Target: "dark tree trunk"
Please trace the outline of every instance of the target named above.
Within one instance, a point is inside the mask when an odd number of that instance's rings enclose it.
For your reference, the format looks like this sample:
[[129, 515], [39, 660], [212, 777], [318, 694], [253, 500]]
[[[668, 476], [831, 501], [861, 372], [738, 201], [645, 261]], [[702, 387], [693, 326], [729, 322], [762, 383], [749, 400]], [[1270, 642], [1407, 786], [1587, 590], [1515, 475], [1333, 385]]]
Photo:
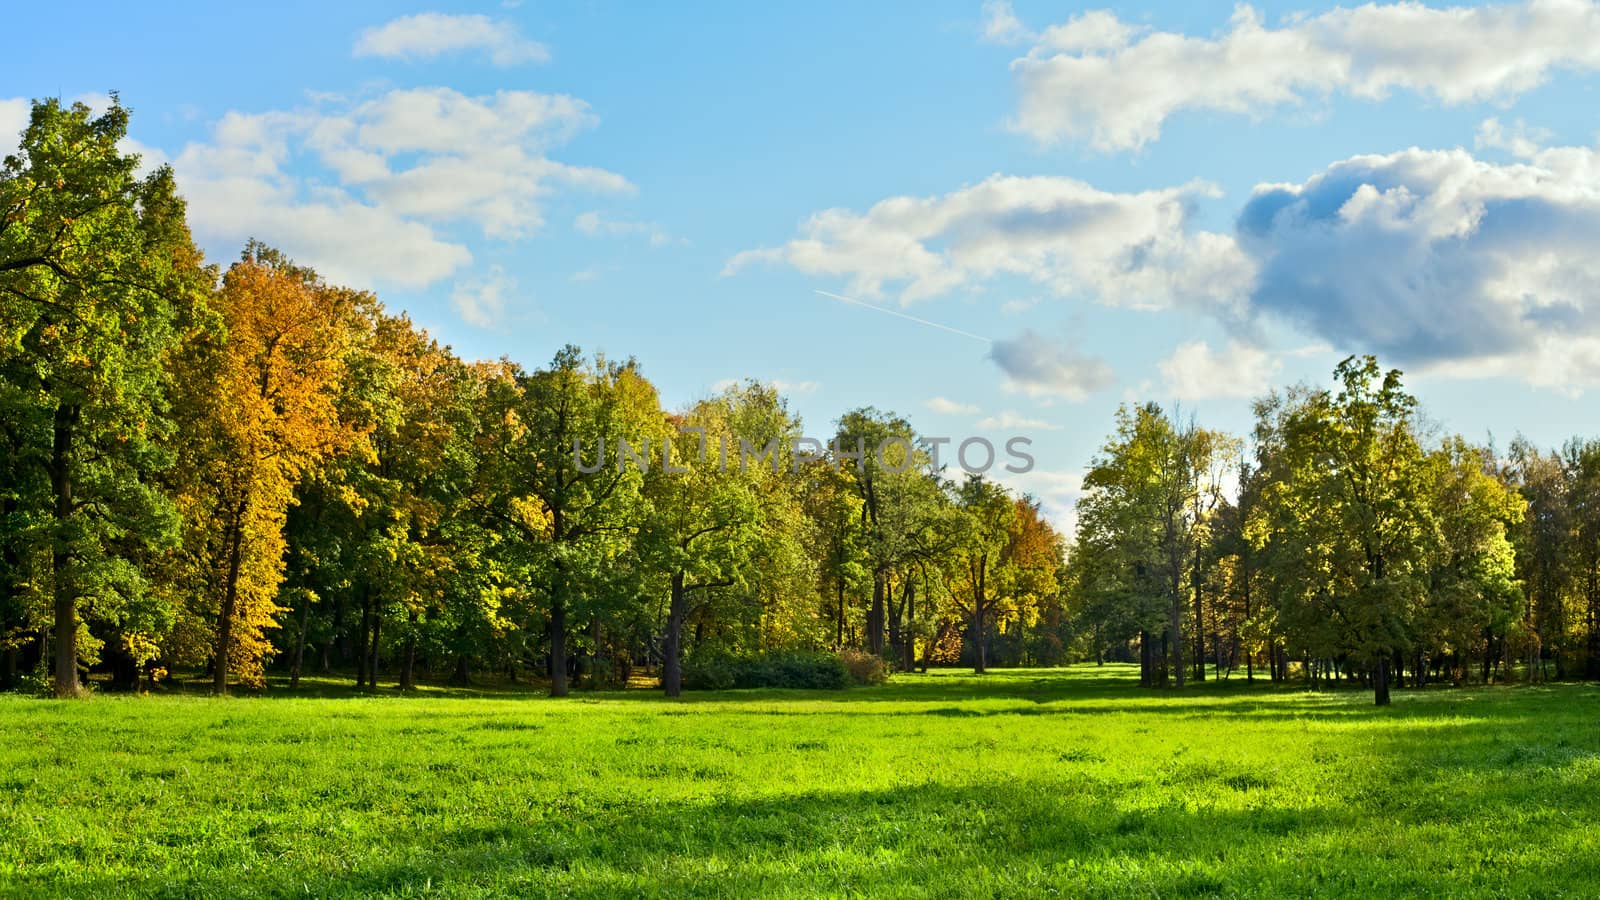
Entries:
[[1390, 660], [1386, 654], [1377, 660], [1377, 665], [1373, 675], [1375, 705], [1382, 706], [1390, 705], [1389, 676]]
[[370, 660], [368, 668], [368, 685], [370, 689], [376, 690], [378, 686], [378, 676], [377, 672], [380, 659], [381, 646], [380, 641], [380, 634], [382, 618], [378, 602], [375, 597], [373, 602], [372, 629], [371, 639], [369, 647]]
[[837, 592], [836, 648], [840, 649], [844, 648], [846, 611], [845, 596], [845, 583], [842, 576], [838, 579]]
[[54, 418], [54, 429], [50, 473], [54, 498], [54, 514], [57, 533], [53, 542], [52, 559], [54, 578], [54, 693], [57, 698], [78, 697], [81, 693], [78, 672], [76, 598], [72, 579], [67, 576], [72, 557], [66, 546], [64, 533], [74, 506], [71, 470], [75, 431], [80, 415], [78, 407], [62, 405], [57, 408]]
[[681, 697], [682, 685], [681, 659], [683, 626], [687, 611], [687, 603], [685, 591], [685, 573], [680, 569], [674, 573], [671, 580], [671, 590], [664, 647], [663, 673], [661, 681], [667, 697], [676, 698]]
[[882, 570], [874, 571], [872, 600], [867, 619], [867, 641], [869, 651], [875, 655], [881, 655], [884, 648], [885, 606], [886, 575]]
[[359, 592], [361, 613], [355, 649], [357, 658], [357, 689], [364, 689], [368, 684], [370, 655], [368, 639], [371, 628], [371, 604], [369, 590], [363, 585]]
[[227, 694], [231, 654], [233, 625], [237, 612], [238, 586], [242, 557], [243, 521], [247, 506], [246, 500], [240, 500], [233, 511], [228, 537], [228, 564], [223, 598], [220, 610], [213, 668], [213, 692], [218, 695]]
[[415, 676], [417, 649], [417, 632], [419, 625], [419, 614], [413, 609], [410, 613], [408, 623], [409, 627], [405, 644], [401, 670], [398, 685], [401, 690], [411, 691], [416, 688]]
[[[1195, 634], [1195, 656], [1194, 663], [1195, 681], [1202, 682], [1206, 679], [1205, 664], [1205, 637], [1203, 607], [1203, 576], [1197, 551], [1193, 581]], [[1219, 666], [1221, 660], [1219, 651], [1218, 658]]]
[[908, 577], [905, 587], [906, 632], [902, 634], [903, 648], [903, 664], [905, 671], [912, 671], [915, 667], [915, 641], [914, 637], [915, 609], [915, 591], [914, 582]]
[[974, 672], [983, 675], [986, 671], [986, 634], [987, 596], [986, 591], [987, 553], [979, 554], [971, 629], [974, 646]]
[[306, 644], [311, 601], [309, 595], [304, 595], [302, 599], [298, 638], [292, 663], [290, 689], [297, 689], [301, 678], [304, 654]]
[[1139, 635], [1140, 645], [1140, 686], [1147, 688], [1155, 686], [1155, 682], [1152, 634], [1147, 630], [1141, 630]]

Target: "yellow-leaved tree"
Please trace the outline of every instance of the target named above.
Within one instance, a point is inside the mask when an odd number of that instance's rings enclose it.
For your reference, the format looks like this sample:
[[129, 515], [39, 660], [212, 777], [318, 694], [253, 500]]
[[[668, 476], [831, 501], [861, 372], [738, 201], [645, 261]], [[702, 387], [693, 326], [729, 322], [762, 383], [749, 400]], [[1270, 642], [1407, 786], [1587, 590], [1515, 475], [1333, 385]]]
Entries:
[[190, 653], [210, 655], [215, 692], [225, 693], [231, 675], [248, 686], [260, 686], [272, 645], [266, 633], [277, 626], [277, 596], [284, 570], [284, 522], [301, 476], [332, 454], [363, 444], [365, 433], [340, 417], [338, 397], [359, 318], [375, 303], [368, 295], [327, 285], [311, 270], [294, 265], [279, 252], [252, 242], [224, 278], [216, 305], [226, 333], [219, 342], [192, 355], [180, 380], [178, 402], [189, 429], [179, 447], [184, 481], [179, 497], [186, 524], [185, 549], [192, 587], [187, 621]]

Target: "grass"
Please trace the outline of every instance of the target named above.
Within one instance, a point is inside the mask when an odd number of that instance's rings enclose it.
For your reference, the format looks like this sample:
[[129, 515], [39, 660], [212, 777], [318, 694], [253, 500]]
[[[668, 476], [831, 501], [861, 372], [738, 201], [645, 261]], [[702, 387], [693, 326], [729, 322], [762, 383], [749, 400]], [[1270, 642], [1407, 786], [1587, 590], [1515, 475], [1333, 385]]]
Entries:
[[1375, 709], [1365, 692], [1311, 693], [1231, 682], [1173, 693], [1141, 692], [1125, 667], [899, 676], [891, 686], [834, 693], [750, 691], [692, 696], [677, 704], [638, 690], [555, 701], [518, 693], [356, 697], [324, 685], [310, 697], [101, 696], [78, 704], [0, 696], [0, 895], [88, 897], [664, 895], [668, 896], [1283, 896], [1586, 897], [1600, 895], [1600, 691], [1581, 685], [1396, 692], [1393, 708]]

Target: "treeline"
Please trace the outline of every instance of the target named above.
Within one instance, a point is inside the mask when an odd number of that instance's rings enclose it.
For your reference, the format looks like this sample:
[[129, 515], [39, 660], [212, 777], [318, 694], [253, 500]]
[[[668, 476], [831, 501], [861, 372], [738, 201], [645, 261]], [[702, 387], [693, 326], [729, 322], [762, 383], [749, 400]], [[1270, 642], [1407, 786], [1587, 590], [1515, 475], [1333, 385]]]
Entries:
[[[1031, 502], [980, 476], [948, 477], [904, 418], [866, 408], [842, 415], [829, 451], [797, 455], [801, 423], [773, 388], [748, 381], [682, 409], [667, 410], [636, 364], [562, 350], [545, 368], [463, 360], [367, 293], [335, 286], [254, 241], [226, 272], [206, 263], [192, 242], [171, 170], [140, 175], [137, 158], [121, 151], [129, 114], [119, 103], [102, 113], [52, 100], [36, 102], [19, 147], [0, 174], [0, 679], [72, 697], [95, 672], [122, 688], [155, 683], [177, 670], [205, 671], [216, 691], [262, 684], [273, 666], [296, 684], [305, 672], [353, 672], [357, 687], [414, 686], [420, 678], [548, 677], [551, 690], [621, 684], [646, 665], [676, 695], [688, 655], [730, 672], [723, 661], [771, 653], [775, 671], [813, 653], [858, 648], [899, 669], [964, 661], [973, 665], [1061, 662], [1070, 636], [1060, 587], [1065, 545]], [[777, 448], [757, 465], [727, 465], [721, 447]], [[614, 464], [623, 442], [651, 463]]]
[[1600, 677], [1600, 442], [1573, 440], [1559, 451], [1542, 452], [1519, 437], [1505, 452], [1436, 433], [1420, 416], [1397, 371], [1382, 372], [1373, 357], [1351, 358], [1337, 367], [1335, 389], [1296, 388], [1259, 399], [1250, 446], [1149, 405], [1123, 408], [1115, 432], [1087, 473], [1068, 593], [1097, 654], [1139, 659], [1143, 684], [1158, 685], [1232, 675], [1304, 678], [1313, 685], [1347, 680], [1370, 686], [1378, 704], [1388, 704], [1390, 688], [1446, 681]]

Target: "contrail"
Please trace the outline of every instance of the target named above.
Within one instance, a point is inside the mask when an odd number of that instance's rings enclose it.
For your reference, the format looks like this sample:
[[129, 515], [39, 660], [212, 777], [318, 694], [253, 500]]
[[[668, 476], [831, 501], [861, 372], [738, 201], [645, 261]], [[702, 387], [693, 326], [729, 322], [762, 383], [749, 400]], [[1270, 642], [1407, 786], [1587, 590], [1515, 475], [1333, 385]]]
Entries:
[[992, 339], [977, 334], [911, 315], [822, 290], [814, 290], [815, 293], [843, 302], [881, 312], [927, 326], [976, 340], [988, 344], [993, 344]]

